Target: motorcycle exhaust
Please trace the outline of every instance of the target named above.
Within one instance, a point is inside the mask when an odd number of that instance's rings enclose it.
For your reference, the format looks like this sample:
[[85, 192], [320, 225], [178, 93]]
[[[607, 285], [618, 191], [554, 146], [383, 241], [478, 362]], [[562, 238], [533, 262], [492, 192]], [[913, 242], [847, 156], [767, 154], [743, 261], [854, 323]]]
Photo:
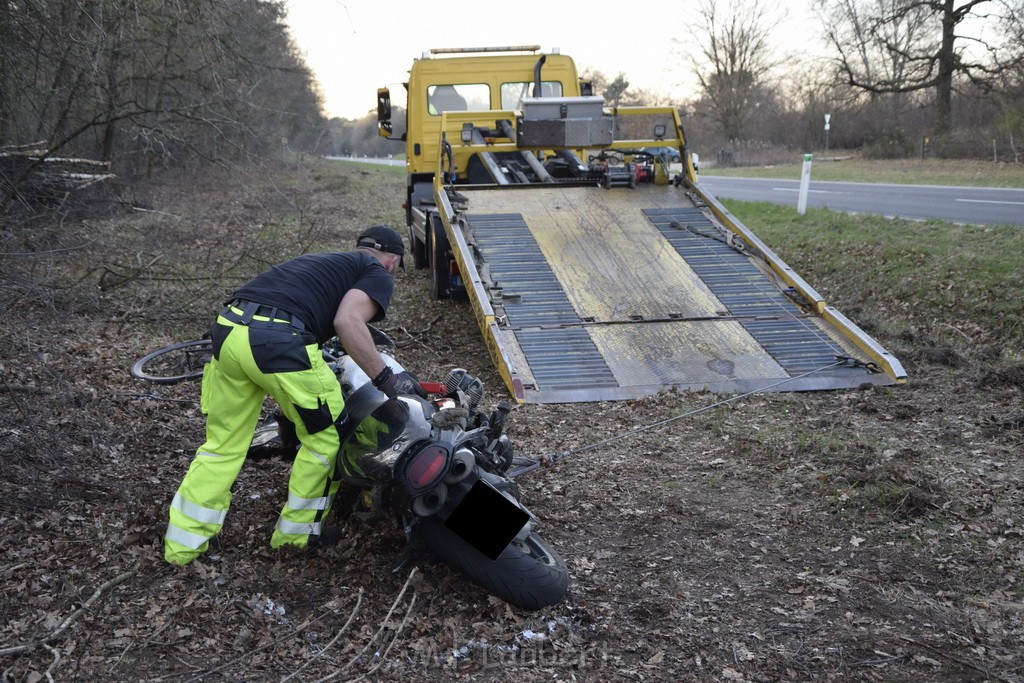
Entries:
[[416, 497], [412, 500], [412, 509], [415, 514], [422, 517], [428, 517], [433, 515], [442, 509], [448, 499], [448, 487], [443, 483], [439, 483], [436, 487]]
[[459, 448], [453, 455], [449, 471], [444, 479], [445, 483], [451, 485], [456, 484], [464, 479], [471, 473], [475, 463], [475, 458], [473, 452], [466, 448]]

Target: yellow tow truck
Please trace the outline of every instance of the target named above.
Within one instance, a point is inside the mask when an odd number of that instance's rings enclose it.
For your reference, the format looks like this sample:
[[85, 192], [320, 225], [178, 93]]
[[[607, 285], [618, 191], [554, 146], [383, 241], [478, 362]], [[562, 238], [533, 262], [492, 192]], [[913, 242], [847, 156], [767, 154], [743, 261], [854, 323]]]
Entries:
[[[496, 367], [517, 401], [546, 403], [629, 399], [671, 388], [723, 392], [820, 390], [901, 383], [907, 379], [901, 362], [825, 300], [700, 185], [677, 109], [670, 107], [609, 107], [579, 75], [571, 57], [527, 46], [433, 49], [413, 61], [407, 84], [406, 132], [394, 131], [390, 90], [377, 90], [379, 134], [406, 142], [408, 179], [405, 205], [412, 253], [417, 267], [430, 269], [433, 296], [469, 299]], [[665, 149], [678, 150], [680, 163], [672, 163]]]

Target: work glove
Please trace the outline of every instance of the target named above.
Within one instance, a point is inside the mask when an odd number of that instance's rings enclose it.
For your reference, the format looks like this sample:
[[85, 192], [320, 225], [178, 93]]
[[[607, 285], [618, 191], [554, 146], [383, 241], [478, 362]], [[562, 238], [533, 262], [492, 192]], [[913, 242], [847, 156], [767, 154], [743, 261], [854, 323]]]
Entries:
[[427, 398], [427, 394], [416, 377], [405, 371], [394, 373], [392, 369], [386, 366], [371, 382], [374, 386], [391, 399], [400, 394], [414, 394], [422, 398]]

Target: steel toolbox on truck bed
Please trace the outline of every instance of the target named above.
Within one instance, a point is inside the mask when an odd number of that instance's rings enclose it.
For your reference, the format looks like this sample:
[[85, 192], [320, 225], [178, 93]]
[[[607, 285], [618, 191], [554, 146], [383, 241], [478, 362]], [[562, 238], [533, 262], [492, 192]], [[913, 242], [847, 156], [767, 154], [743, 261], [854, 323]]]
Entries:
[[[582, 86], [568, 58], [560, 55], [492, 55], [419, 59], [410, 74], [407, 143], [410, 170], [407, 211], [413, 250], [419, 266], [430, 267], [435, 296], [462, 295], [470, 301], [495, 364], [517, 401], [566, 402], [636, 398], [669, 388], [723, 392], [817, 390], [903, 382], [906, 376], [898, 360], [826, 302], [750, 231], [699, 186], [676, 109], [652, 107], [606, 108]], [[447, 84], [468, 94], [512, 90], [533, 82], [533, 93], [552, 92], [552, 97], [521, 97], [513, 109], [505, 98], [429, 114], [424, 103], [432, 88]], [[641, 148], [660, 146], [679, 147], [683, 163], [679, 173]], [[389, 128], [389, 94], [382, 90], [381, 129]], [[434, 138], [427, 142], [416, 137], [428, 129]], [[487, 60], [486, 73], [474, 60]]]

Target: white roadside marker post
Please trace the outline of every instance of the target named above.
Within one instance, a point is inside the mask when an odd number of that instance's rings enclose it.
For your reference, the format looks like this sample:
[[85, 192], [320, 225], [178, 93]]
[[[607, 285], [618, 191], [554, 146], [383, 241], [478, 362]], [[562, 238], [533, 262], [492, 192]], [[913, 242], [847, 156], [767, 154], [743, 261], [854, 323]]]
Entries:
[[804, 215], [806, 211], [809, 188], [809, 183], [812, 161], [812, 154], [805, 154], [804, 157], [797, 209], [799, 215]]

